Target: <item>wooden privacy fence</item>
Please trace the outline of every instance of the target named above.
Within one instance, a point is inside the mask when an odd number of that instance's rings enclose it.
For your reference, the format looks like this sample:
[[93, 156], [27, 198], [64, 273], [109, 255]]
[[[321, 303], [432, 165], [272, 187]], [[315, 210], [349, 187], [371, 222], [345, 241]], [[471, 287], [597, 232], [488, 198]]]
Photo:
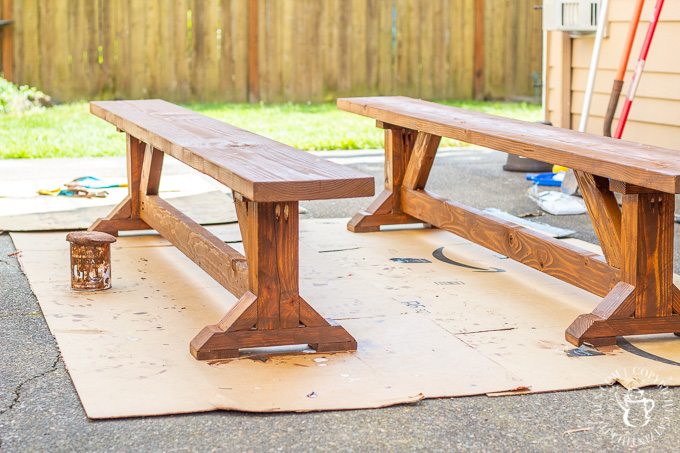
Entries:
[[15, 83], [36, 86], [59, 100], [161, 97], [173, 101], [324, 101], [341, 96], [398, 94], [432, 99], [503, 98], [535, 95], [534, 83], [539, 80], [541, 68], [541, 13], [532, 7], [541, 1], [510, 0], [3, 0], [11, 6], [14, 23], [10, 28], [13, 42], [13, 57], [12, 78]]

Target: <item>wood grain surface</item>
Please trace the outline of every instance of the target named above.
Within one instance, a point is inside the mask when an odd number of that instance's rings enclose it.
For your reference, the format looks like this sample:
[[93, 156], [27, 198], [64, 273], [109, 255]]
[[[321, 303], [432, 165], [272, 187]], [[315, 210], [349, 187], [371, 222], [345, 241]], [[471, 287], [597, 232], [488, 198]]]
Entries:
[[423, 190], [403, 189], [402, 198], [404, 210], [407, 214], [483, 246], [568, 283], [603, 297], [607, 295], [620, 279], [620, 271], [603, 262], [598, 255], [543, 235], [505, 220], [496, 218], [488, 213], [442, 198]]
[[404, 97], [366, 97], [362, 98], [342, 98], [337, 101], [338, 108], [384, 122], [414, 130], [451, 138], [465, 142], [564, 166], [667, 193], [680, 193], [680, 151], [625, 141], [554, 127], [515, 120]]
[[90, 103], [91, 112], [145, 143], [174, 157], [192, 167], [212, 177], [253, 201], [291, 201], [369, 196], [374, 194], [373, 178], [350, 168], [339, 165], [294, 148], [257, 135], [161, 100], [143, 100], [139, 101], [106, 101]]
[[248, 265], [244, 256], [229, 246], [156, 195], [146, 196], [142, 194], [142, 219], [204, 270], [221, 285], [237, 297], [241, 297], [248, 289]]

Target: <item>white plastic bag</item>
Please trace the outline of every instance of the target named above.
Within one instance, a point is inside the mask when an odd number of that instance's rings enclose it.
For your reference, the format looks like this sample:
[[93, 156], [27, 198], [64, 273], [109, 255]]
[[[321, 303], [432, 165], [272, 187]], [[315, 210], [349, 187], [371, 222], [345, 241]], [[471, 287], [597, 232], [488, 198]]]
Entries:
[[570, 215], [587, 213], [587, 209], [582, 198], [555, 191], [548, 191], [538, 192], [538, 186], [534, 185], [528, 191], [527, 196], [536, 202], [541, 209], [550, 214], [555, 215]]

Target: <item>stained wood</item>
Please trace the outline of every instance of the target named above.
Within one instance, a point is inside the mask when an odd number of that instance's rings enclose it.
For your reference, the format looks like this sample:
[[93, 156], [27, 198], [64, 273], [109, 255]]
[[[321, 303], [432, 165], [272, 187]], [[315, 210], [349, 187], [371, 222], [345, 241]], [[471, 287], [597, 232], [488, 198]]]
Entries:
[[652, 189], [638, 186], [624, 182], [615, 180], [609, 180], [609, 186], [611, 191], [622, 194], [650, 194], [656, 192]]
[[140, 218], [140, 212], [141, 208], [140, 199], [140, 189], [142, 170], [144, 159], [144, 155], [147, 145], [132, 135], [128, 134], [126, 136], [127, 154], [126, 152], [127, 166], [128, 194], [129, 194], [131, 203], [130, 204], [131, 212], [130, 216], [133, 218]]
[[248, 229], [248, 239], [244, 243], [249, 269], [249, 290], [257, 296], [257, 329], [276, 329], [299, 326], [299, 306], [298, 243], [298, 210], [297, 203], [275, 203], [247, 202], [246, 209], [240, 207], [237, 211], [239, 223]]
[[382, 123], [377, 126], [385, 129], [385, 189], [392, 193], [392, 205], [390, 209], [392, 213], [399, 212], [401, 208], [400, 197], [400, 191], [404, 178], [407, 166], [410, 159], [414, 144], [417, 136], [417, 132], [392, 125]]
[[[366, 210], [355, 214], [348, 224], [348, 229], [353, 232], [372, 232], [379, 231], [381, 225], [389, 225], [419, 223], [418, 220], [402, 212], [401, 201], [401, 188], [406, 174], [406, 170], [418, 135], [416, 131], [409, 130], [386, 123], [378, 122], [377, 127], [385, 129], [385, 189], [371, 204]], [[424, 138], [420, 139], [425, 144]]]
[[162, 152], [146, 144], [143, 162], [139, 190], [140, 193], [150, 195], [158, 195], [159, 188], [164, 155]]
[[673, 261], [674, 211], [675, 199], [674, 195], [657, 193], [655, 194], [628, 194], [623, 197], [622, 219], [623, 253], [622, 280], [636, 287], [635, 317], [663, 317], [672, 315]]
[[621, 210], [613, 193], [608, 187], [609, 183], [607, 179], [588, 173], [580, 171], [575, 171], [575, 176], [592, 222], [607, 262], [614, 267], [620, 267], [621, 259]]
[[257, 322], [257, 296], [248, 290], [231, 309], [227, 313], [221, 321], [217, 325], [222, 331], [232, 331], [249, 330], [255, 327]]
[[422, 132], [418, 132], [413, 148], [412, 155], [410, 159], [404, 176], [403, 187], [410, 189], [424, 189], [431, 170], [440, 141], [442, 137]]
[[680, 151], [651, 146], [536, 124], [524, 122], [403, 97], [340, 98], [337, 105], [340, 109], [406, 128], [452, 138], [466, 142], [514, 154], [563, 165], [578, 170], [594, 173], [606, 178], [610, 178], [668, 193], [680, 193]]
[[[678, 152], [634, 144], [567, 131], [552, 133], [553, 129], [511, 121], [405, 98], [358, 98], [338, 100], [340, 108], [376, 119], [378, 127], [386, 128], [386, 190], [366, 211], [355, 215], [348, 226], [351, 231], [377, 231], [397, 214], [404, 214], [446, 230], [604, 298], [592, 313], [579, 316], [565, 332], [566, 339], [577, 346], [585, 342], [595, 345], [615, 345], [617, 336], [680, 331], [680, 298], [680, 292], [673, 284], [672, 264], [675, 194], [658, 191], [655, 187], [677, 188], [680, 165], [662, 163], [661, 158]], [[569, 151], [572, 161], [580, 165], [597, 160], [600, 164], [585, 171], [572, 164], [595, 229], [604, 250], [607, 264], [597, 255], [542, 236], [530, 230], [428, 192], [424, 190], [434, 160], [440, 135], [529, 157], [552, 156], [541, 160], [556, 162]], [[418, 135], [410, 150], [406, 171], [394, 155], [395, 132], [405, 137], [409, 130]], [[626, 173], [626, 180], [608, 179], [602, 175], [608, 171]], [[612, 191], [623, 193], [623, 209], [619, 207]], [[633, 175], [628, 169], [635, 164], [641, 165]], [[617, 156], [611, 155], [611, 148], [622, 152]], [[559, 136], [564, 143], [556, 143]]]
[[672, 290], [672, 303], [674, 314], [679, 314], [680, 316], [680, 290], [677, 286], [673, 285]]
[[117, 236], [120, 231], [124, 231], [147, 230], [152, 228], [147, 223], [140, 219], [136, 218], [117, 219], [114, 218], [110, 219], [98, 219], [87, 231], [101, 231], [112, 235]]
[[487, 213], [437, 196], [423, 190], [402, 189], [402, 199], [404, 212], [425, 222], [469, 240], [587, 291], [603, 297], [607, 295], [620, 279], [620, 271], [601, 261], [596, 254], [545, 236], [502, 219], [498, 219]]
[[243, 348], [305, 344], [318, 344], [339, 343], [352, 341], [348, 333], [340, 326], [323, 326], [319, 327], [300, 327], [283, 329], [242, 331], [219, 333], [212, 331], [199, 334], [191, 343], [192, 348], [197, 351], [206, 352], [223, 349], [227, 350]]
[[[384, 214], [376, 213], [372, 213], [369, 206], [369, 210], [361, 211], [354, 215], [348, 224], [348, 230], [355, 233], [366, 232], [375, 232], [380, 231], [380, 227], [384, 225], [396, 225], [422, 223], [422, 220], [416, 218], [404, 213], [388, 213]], [[391, 200], [383, 206], [388, 206], [392, 204]], [[383, 193], [389, 193], [387, 191]]]
[[[299, 209], [297, 200], [286, 200], [286, 182], [314, 192], [305, 194], [305, 198], [324, 196], [340, 197], [355, 192], [374, 192], [371, 179], [320, 159], [310, 158], [308, 154], [161, 101], [151, 101], [152, 113], [147, 110], [149, 101], [103, 103], [106, 108], [92, 103], [92, 110], [127, 133], [128, 196], [107, 218], [98, 220], [89, 230], [116, 233], [121, 230], [139, 227], [155, 229], [229, 291], [240, 298], [219, 323], [205, 327], [191, 343], [190, 350], [197, 359], [233, 358], [238, 356], [239, 349], [303, 343], [314, 344], [324, 351], [356, 350], [356, 341], [339, 325], [331, 325], [299, 296]], [[246, 256], [241, 255], [157, 195], [160, 181], [164, 151], [232, 187]], [[270, 195], [275, 201], [260, 201], [260, 194]], [[256, 179], [245, 184], [241, 180]]]
[[242, 296], [248, 289], [248, 268], [245, 257], [198, 224], [157, 196], [142, 196], [143, 207], [142, 219], [204, 270], [221, 285], [237, 297]]
[[196, 169], [216, 179], [249, 199], [257, 201], [289, 201], [369, 196], [374, 194], [373, 178], [359, 172], [232, 126], [222, 122], [160, 100], [141, 101], [114, 101], [92, 102], [91, 109], [93, 113], [156, 148], [175, 157]]
[[256, 102], [260, 100], [259, 87], [259, 23], [258, 0], [248, 0], [248, 89], [250, 102]]
[[680, 316], [670, 316], [666, 317], [636, 318], [608, 320], [608, 321], [595, 322], [589, 327], [585, 333], [586, 337], [601, 337], [631, 335], [656, 334], [674, 332], [680, 332]]
[[330, 324], [330, 320], [324, 318], [306, 302], [303, 298], [299, 298], [300, 308], [300, 323], [306, 326], [311, 327], [325, 326]]
[[619, 282], [614, 288], [591, 313], [603, 319], [619, 319], [631, 317], [635, 312], [635, 295], [636, 287], [624, 282]]

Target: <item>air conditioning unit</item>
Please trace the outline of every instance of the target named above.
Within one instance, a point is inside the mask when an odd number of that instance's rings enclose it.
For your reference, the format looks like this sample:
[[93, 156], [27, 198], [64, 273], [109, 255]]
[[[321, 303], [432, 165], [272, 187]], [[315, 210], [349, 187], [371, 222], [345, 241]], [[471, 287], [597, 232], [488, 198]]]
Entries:
[[544, 0], [543, 5], [543, 29], [546, 31], [563, 31], [570, 32], [577, 35], [592, 33], [596, 31], [600, 4], [600, 0]]

